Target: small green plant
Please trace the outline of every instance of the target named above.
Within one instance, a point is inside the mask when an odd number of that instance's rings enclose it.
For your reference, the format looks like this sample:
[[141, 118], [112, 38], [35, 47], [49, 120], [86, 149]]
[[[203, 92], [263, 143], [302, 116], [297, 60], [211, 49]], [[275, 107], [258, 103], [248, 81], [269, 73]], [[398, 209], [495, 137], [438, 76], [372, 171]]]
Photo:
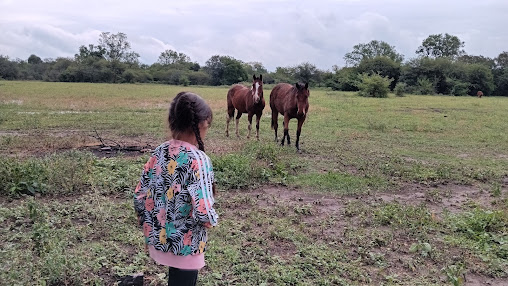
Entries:
[[44, 165], [44, 161], [37, 159], [31, 159], [24, 161], [11, 158], [0, 159], [0, 164], [3, 168], [0, 168], [0, 180], [3, 184], [0, 184], [0, 193], [10, 196], [17, 196], [24, 194], [35, 195], [35, 193], [44, 193], [48, 188], [47, 184], [48, 172]]
[[37, 256], [43, 256], [46, 252], [48, 241], [48, 233], [49, 229], [45, 221], [45, 216], [38, 208], [36, 203], [33, 199], [28, 202], [29, 216], [33, 224], [32, 232], [31, 236], [33, 244], [33, 250]]
[[372, 130], [381, 131], [379, 132], [384, 132], [386, 131], [388, 127], [387, 126], [384, 122], [382, 122], [371, 120], [369, 118], [368, 123], [368, 129]]
[[425, 195], [425, 197], [426, 201], [433, 202], [442, 202], [442, 195], [439, 189], [432, 189], [434, 190], [429, 190]]
[[359, 85], [359, 92], [357, 93], [361, 96], [366, 97], [387, 98], [390, 90], [389, 87], [392, 80], [388, 78], [382, 76], [378, 74], [369, 75], [367, 74], [363, 74], [359, 77], [361, 78], [361, 82]]
[[213, 164], [216, 181], [220, 186], [227, 189], [242, 188], [248, 187], [253, 181], [255, 168], [252, 167], [253, 160], [246, 156], [235, 154], [229, 154], [221, 156], [212, 157]]
[[449, 282], [450, 282], [455, 286], [459, 286], [464, 285], [465, 278], [464, 280], [464, 278], [465, 268], [463, 264], [452, 264], [442, 268], [442, 271], [446, 276]]
[[420, 242], [416, 243], [413, 243], [410, 248], [409, 251], [412, 253], [417, 253], [421, 256], [426, 258], [431, 256], [433, 250], [431, 244], [427, 242]]
[[502, 193], [501, 189], [501, 185], [498, 183], [494, 183], [491, 190], [491, 193], [493, 197], [500, 197]]

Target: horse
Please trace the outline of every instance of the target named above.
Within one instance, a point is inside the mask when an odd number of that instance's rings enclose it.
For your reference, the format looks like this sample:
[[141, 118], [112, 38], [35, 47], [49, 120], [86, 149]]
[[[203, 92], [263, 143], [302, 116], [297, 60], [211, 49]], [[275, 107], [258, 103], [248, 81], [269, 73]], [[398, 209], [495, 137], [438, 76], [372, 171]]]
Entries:
[[272, 117], [271, 126], [275, 133], [275, 140], [277, 143], [278, 114], [284, 115], [284, 135], [281, 142], [282, 147], [284, 144], [285, 138], [287, 138], [287, 144], [290, 145], [289, 124], [290, 119], [295, 118], [298, 120], [298, 124], [296, 136], [297, 136], [295, 147], [300, 153], [299, 142], [302, 126], [308, 113], [309, 105], [308, 99], [310, 94], [308, 87], [308, 83], [296, 83], [295, 86], [287, 83], [278, 83], [272, 90], [270, 96], [270, 105], [272, 112]]
[[229, 90], [227, 94], [227, 111], [226, 136], [229, 136], [229, 123], [235, 113], [235, 109], [238, 110], [236, 118], [236, 134], [239, 138], [238, 128], [239, 120], [243, 113], [247, 113], [249, 122], [248, 129], [248, 134], [247, 138], [250, 138], [252, 118], [256, 114], [256, 137], [259, 141], [259, 124], [262, 113], [265, 106], [265, 101], [263, 97], [263, 87], [262, 74], [257, 79], [256, 75], [253, 75], [253, 82], [251, 88], [238, 84], [233, 85]]
[[480, 98], [484, 95], [482, 91], [478, 91], [477, 93], [477, 97]]

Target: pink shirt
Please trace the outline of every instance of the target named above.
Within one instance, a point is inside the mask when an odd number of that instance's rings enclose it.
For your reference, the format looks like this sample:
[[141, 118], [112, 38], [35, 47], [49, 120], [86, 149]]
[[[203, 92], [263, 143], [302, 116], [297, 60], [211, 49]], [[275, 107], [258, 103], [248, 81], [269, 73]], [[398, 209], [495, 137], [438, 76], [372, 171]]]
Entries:
[[198, 270], [205, 266], [204, 253], [197, 254], [184, 256], [176, 255], [170, 252], [165, 252], [156, 250], [153, 245], [149, 245], [149, 252], [150, 256], [153, 260], [159, 264], [176, 268], [181, 269], [194, 270]]

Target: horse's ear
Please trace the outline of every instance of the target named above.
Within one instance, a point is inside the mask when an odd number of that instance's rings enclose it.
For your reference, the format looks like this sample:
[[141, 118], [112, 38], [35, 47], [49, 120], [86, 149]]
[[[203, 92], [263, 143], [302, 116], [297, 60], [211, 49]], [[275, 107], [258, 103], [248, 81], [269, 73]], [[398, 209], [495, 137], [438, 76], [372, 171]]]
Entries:
[[260, 80], [262, 81], [262, 74], [260, 74], [259, 79]]
[[305, 84], [305, 89], [308, 89], [308, 83]]
[[299, 89], [300, 87], [299, 83], [297, 83], [299, 82], [295, 83], [296, 88]]
[[256, 80], [256, 75], [254, 73], [253, 78], [253, 80]]

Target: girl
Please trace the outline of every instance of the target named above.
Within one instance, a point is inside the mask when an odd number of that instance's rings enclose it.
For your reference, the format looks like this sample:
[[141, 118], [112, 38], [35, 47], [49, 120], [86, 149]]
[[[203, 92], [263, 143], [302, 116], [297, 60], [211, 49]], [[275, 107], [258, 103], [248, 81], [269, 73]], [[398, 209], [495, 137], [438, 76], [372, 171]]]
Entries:
[[140, 181], [135, 189], [134, 204], [139, 223], [143, 228], [143, 232], [150, 257], [160, 264], [169, 266], [169, 274], [168, 285], [196, 285], [198, 270], [205, 265], [204, 256], [207, 240], [207, 229], [217, 224], [218, 217], [213, 207], [215, 190], [214, 183], [214, 176], [210, 159], [204, 152], [203, 140], [212, 121], [212, 112], [210, 108], [200, 96], [189, 92], [181, 92], [173, 100], [170, 105], [168, 120], [173, 139], [157, 147], [144, 167]]

